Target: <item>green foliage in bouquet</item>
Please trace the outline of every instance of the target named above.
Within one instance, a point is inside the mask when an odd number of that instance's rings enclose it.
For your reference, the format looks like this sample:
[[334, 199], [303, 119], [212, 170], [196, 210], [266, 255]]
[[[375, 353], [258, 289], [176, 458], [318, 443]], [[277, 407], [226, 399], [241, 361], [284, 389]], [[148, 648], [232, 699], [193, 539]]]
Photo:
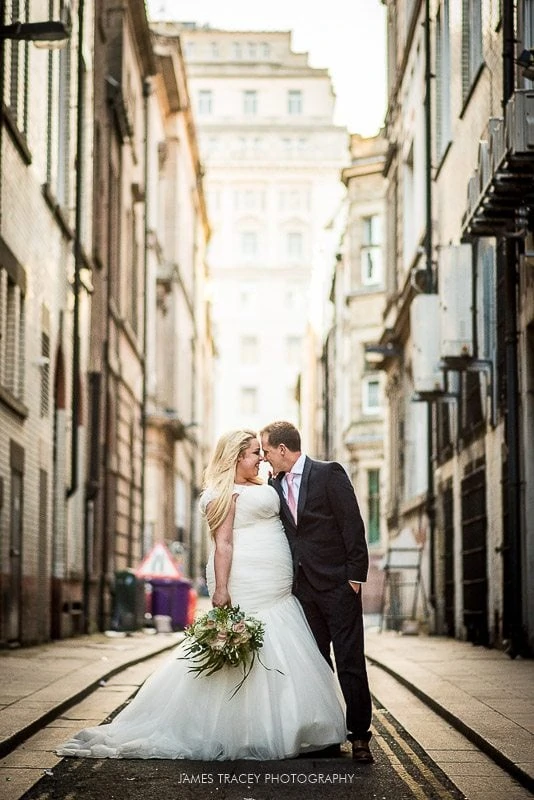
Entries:
[[264, 623], [243, 613], [237, 605], [232, 607], [214, 608], [196, 620], [185, 629], [184, 645], [186, 657], [196, 663], [188, 670], [199, 675], [204, 673], [209, 676], [226, 666], [241, 667], [243, 676], [233, 692], [232, 697], [241, 687], [248, 676], [257, 657], [260, 662], [259, 651], [263, 645], [264, 631]]

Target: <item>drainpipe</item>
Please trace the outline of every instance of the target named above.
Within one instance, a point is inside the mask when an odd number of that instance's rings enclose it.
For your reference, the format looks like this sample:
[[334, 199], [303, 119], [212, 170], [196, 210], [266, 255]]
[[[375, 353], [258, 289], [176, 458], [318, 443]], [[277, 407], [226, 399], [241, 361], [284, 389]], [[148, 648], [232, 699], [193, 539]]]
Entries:
[[[114, 178], [109, 151], [107, 176], [107, 241], [106, 264], [105, 293], [105, 316], [104, 339], [102, 346], [103, 384], [101, 397], [104, 405], [103, 422], [104, 445], [99, 466], [102, 483], [101, 549], [99, 556], [100, 571], [99, 578], [98, 603], [98, 627], [100, 631], [105, 631], [107, 622], [105, 606], [109, 559], [110, 476], [110, 446], [109, 435], [111, 419], [110, 397], [110, 364], [111, 312], [111, 272], [114, 254], [112, 247], [112, 228], [114, 220], [114, 212], [112, 186]], [[113, 126], [110, 118], [112, 113], [111, 107], [108, 102], [106, 109], [107, 114], [106, 118], [108, 138], [108, 147], [111, 152], [111, 141]]]
[[[425, 147], [426, 157], [425, 180], [426, 229], [424, 246], [425, 254], [425, 289], [427, 293], [435, 293], [436, 289], [433, 271], [433, 217], [432, 194], [432, 108], [431, 102], [432, 82], [431, 59], [430, 0], [425, 0], [424, 44], [425, 54], [425, 98], [424, 102], [425, 130]], [[435, 501], [433, 440], [434, 404], [427, 402], [427, 486], [426, 509], [428, 520], [429, 562], [430, 571], [429, 578], [429, 599], [431, 606], [435, 608]]]
[[92, 566], [93, 548], [95, 525], [95, 506], [99, 494], [100, 480], [100, 443], [101, 373], [93, 371], [88, 374], [90, 419], [88, 423], [91, 434], [89, 456], [89, 473], [87, 477], [85, 496], [84, 531], [84, 573], [83, 596], [84, 618], [84, 633], [90, 633], [90, 618], [89, 613], [90, 591], [90, 582]]
[[146, 456], [147, 446], [147, 383], [148, 351], [147, 347], [148, 321], [148, 296], [149, 246], [149, 190], [148, 186], [149, 174], [148, 156], [149, 152], [149, 106], [148, 101], [152, 90], [149, 80], [145, 79], [143, 85], [144, 135], [144, 246], [143, 277], [143, 367], [142, 390], [141, 425], [142, 437], [141, 470], [141, 535], [142, 555], [145, 555], [145, 532], [146, 524], [145, 489]]
[[[198, 341], [197, 295], [198, 283], [198, 277], [197, 273], [199, 246], [198, 241], [199, 235], [198, 231], [202, 222], [195, 213], [194, 241], [192, 253], [193, 265], [191, 293], [193, 313], [193, 335], [191, 341], [191, 396], [190, 401], [192, 428], [198, 420], [197, 411], [198, 388], [197, 384], [198, 376], [198, 358], [199, 354]], [[191, 458], [190, 464], [191, 476], [190, 501], [190, 537], [191, 541], [190, 576], [193, 580], [198, 576], [201, 565], [197, 562], [200, 548], [199, 530], [197, 523], [197, 502], [199, 493], [197, 468], [199, 452], [201, 452], [201, 443], [194, 435], [190, 437]], [[197, 180], [197, 192], [201, 192], [201, 183], [202, 177], [199, 173]], [[199, 428], [199, 437], [203, 434]]]
[[[507, 652], [511, 658], [525, 653], [526, 648], [523, 628], [521, 543], [523, 534], [522, 529], [521, 504], [519, 400], [517, 308], [518, 274], [518, 249], [517, 240], [509, 238], [502, 241], [504, 277], [505, 353], [506, 387], [506, 406], [505, 433], [508, 456], [507, 461], [507, 480], [508, 530], [504, 538], [507, 543], [510, 571], [510, 642]], [[513, 4], [503, 3], [503, 104], [504, 110], [513, 93], [515, 84], [514, 49], [514, 16]]]
[[425, 0], [424, 46], [425, 50], [425, 99], [424, 103], [425, 129], [425, 147], [426, 159], [425, 182], [426, 228], [424, 247], [426, 273], [425, 280], [425, 291], [433, 294], [436, 290], [433, 274], [433, 245], [432, 226], [433, 222], [432, 209], [432, 112], [431, 98], [432, 86], [431, 57], [430, 0]]
[[323, 348], [323, 352], [321, 358], [323, 370], [323, 442], [323, 451], [322, 458], [327, 460], [331, 457], [329, 445], [330, 439], [331, 412], [330, 393], [329, 389], [330, 383], [329, 343], [329, 334], [326, 338]]
[[519, 397], [518, 384], [518, 359], [517, 346], [518, 342], [517, 319], [517, 254], [514, 240], [506, 239], [502, 241], [504, 277], [506, 401], [505, 433], [507, 452], [507, 478], [508, 530], [505, 537], [508, 547], [508, 554], [510, 570], [510, 621], [508, 654], [513, 658], [523, 652], [524, 641], [523, 634], [521, 548], [522, 535], [520, 467]]
[[[77, 91], [76, 161], [75, 216], [74, 247], [73, 316], [72, 376], [71, 425], [71, 484], [67, 492], [67, 500], [77, 491], [79, 482], [78, 465], [79, 442], [80, 394], [80, 343], [79, 328], [80, 318], [79, 300], [81, 284], [82, 248], [81, 244], [83, 177], [84, 156], [83, 149], [84, 103], [84, 72], [83, 51], [84, 29], [84, 0], [80, 0], [78, 10]], [[87, 578], [84, 574], [84, 588]]]

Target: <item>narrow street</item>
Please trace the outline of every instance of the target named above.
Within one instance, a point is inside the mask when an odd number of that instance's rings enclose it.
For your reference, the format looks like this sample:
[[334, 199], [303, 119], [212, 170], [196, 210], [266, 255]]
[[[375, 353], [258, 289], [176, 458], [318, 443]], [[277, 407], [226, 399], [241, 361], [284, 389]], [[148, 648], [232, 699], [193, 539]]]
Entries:
[[[336, 758], [318, 758], [310, 757], [274, 762], [217, 762], [63, 759], [30, 789], [19, 800], [56, 800], [83, 797], [87, 800], [99, 800], [104, 797], [117, 800], [157, 800], [162, 797], [184, 800], [219, 798], [226, 800], [274, 800], [278, 798], [326, 798], [330, 796], [343, 800], [357, 796], [363, 800], [379, 798], [431, 800], [441, 798], [461, 798], [465, 797], [382, 706], [376, 706], [374, 718], [373, 752], [377, 761], [371, 766], [355, 765], [347, 752]], [[165, 656], [159, 656], [129, 670], [92, 694], [37, 736], [38, 746], [52, 749], [64, 736], [65, 731], [93, 724], [111, 704], [119, 700], [133, 688], [126, 680], [135, 684]], [[23, 758], [32, 748], [31, 740], [16, 751], [13, 757]]]
[[75, 800], [81, 797], [87, 800], [158, 800], [163, 797], [175, 800], [202, 800], [213, 797], [228, 800], [255, 800], [335, 798], [341, 800], [356, 797], [366, 800], [439, 800], [467, 798], [522, 800], [532, 795], [522, 787], [381, 668], [370, 666], [370, 677], [375, 703], [372, 748], [376, 763], [370, 766], [355, 765], [346, 751], [336, 758], [311, 757], [272, 762], [216, 762], [59, 759], [53, 750], [71, 734], [83, 727], [109, 720], [128, 700], [142, 682], [168, 654], [162, 653], [116, 675], [14, 750], [2, 762], [0, 793], [1, 800]]
[[350, 759], [303, 759], [279, 762], [241, 762], [218, 764], [193, 762], [151, 761], [147, 763], [121, 761], [64, 763], [50, 776], [44, 777], [34, 789], [24, 795], [24, 800], [43, 800], [80, 797], [95, 800], [105, 797], [121, 800], [156, 800], [164, 796], [178, 800], [198, 800], [206, 798], [220, 798], [226, 800], [274, 800], [278, 798], [334, 798], [344, 800], [357, 796], [363, 800], [386, 798], [393, 800], [459, 798], [464, 796], [432, 767], [403, 754], [399, 763], [392, 764], [385, 752], [378, 752], [377, 762], [372, 767], [354, 766]]

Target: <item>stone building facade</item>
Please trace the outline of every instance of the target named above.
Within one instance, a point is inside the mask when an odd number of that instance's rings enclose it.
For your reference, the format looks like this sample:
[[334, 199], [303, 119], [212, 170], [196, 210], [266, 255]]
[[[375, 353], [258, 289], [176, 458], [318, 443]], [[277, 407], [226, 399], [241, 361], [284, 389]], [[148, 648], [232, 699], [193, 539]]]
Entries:
[[144, 317], [146, 228], [144, 222], [146, 195], [145, 189], [147, 113], [147, 87], [156, 67], [144, 4], [138, 1], [120, 5], [103, 0], [96, 8], [94, 50], [94, 95], [93, 220], [94, 288], [90, 335], [89, 386], [89, 471], [86, 498], [86, 540], [88, 547], [83, 603], [90, 626], [108, 627], [111, 611], [113, 582], [115, 571], [136, 566], [143, 554], [142, 523], [144, 331]]
[[385, 302], [384, 243], [386, 183], [383, 173], [387, 146], [381, 135], [365, 138], [353, 133], [350, 140], [350, 164], [342, 170], [342, 180], [347, 189], [345, 227], [335, 265], [330, 295], [333, 324], [327, 336], [322, 360], [325, 370], [325, 457], [337, 460], [346, 465], [356, 491], [366, 528], [370, 554], [370, 572], [364, 596], [365, 612], [377, 614], [381, 607], [383, 576], [380, 566], [387, 547], [387, 530], [381, 504], [387, 482], [387, 463], [385, 446], [386, 408], [383, 372], [375, 370], [369, 346], [378, 341], [381, 331]]
[[532, 4], [526, 0], [514, 4], [442, 0], [426, 3], [388, 0], [389, 98], [386, 127], [389, 149], [385, 172], [388, 181], [387, 298], [381, 337], [389, 410], [389, 485], [387, 495], [387, 521], [390, 540], [406, 536], [423, 549], [423, 579], [430, 604], [429, 622], [435, 631], [478, 643], [506, 647], [512, 655], [530, 650], [534, 633], [533, 598], [527, 577], [532, 566], [531, 494], [528, 481], [533, 465], [527, 436], [532, 432], [532, 410], [529, 395], [532, 379], [532, 289], [530, 257], [532, 226], [532, 140], [527, 123], [532, 94], [528, 73], [517, 63], [521, 52], [533, 47]]
[[[0, 645], [32, 644], [63, 633], [75, 633], [81, 629], [81, 597], [70, 595], [70, 585], [80, 584], [83, 571], [83, 490], [85, 479], [86, 408], [81, 400], [85, 387], [91, 284], [90, 272], [91, 238], [90, 168], [92, 141], [92, 72], [84, 57], [92, 51], [93, 19], [92, 3], [88, 2], [82, 15], [63, 2], [57, 16], [69, 34], [60, 50], [38, 49], [32, 42], [4, 39], [1, 43], [2, 107], [0, 111]], [[4, 23], [48, 21], [49, 3], [37, 1], [20, 9], [20, 4], [3, 3]]]
[[[202, 172], [179, 42], [155, 42], [142, 0], [116, 4], [101, 0], [78, 4], [75, 14], [69, 2], [53, 4], [65, 25], [66, 45], [62, 50], [37, 50], [33, 44], [6, 39], [2, 49], [3, 99], [0, 138], [0, 646], [38, 642], [109, 627], [113, 611], [116, 573], [135, 568], [155, 541], [166, 541], [184, 561], [184, 573], [195, 577], [206, 556], [206, 542], [195, 510], [198, 490], [212, 437], [212, 376], [213, 346], [205, 254], [209, 231], [202, 182]], [[32, 2], [30, 21], [49, 20], [50, 3]], [[20, 4], [7, 4], [5, 22], [21, 13]]]
[[209, 252], [214, 326], [217, 348], [215, 383], [215, 433], [220, 434], [224, 429], [246, 426], [255, 430], [274, 418], [288, 418], [299, 424], [297, 381], [303, 365], [304, 335], [308, 322], [316, 322], [316, 291], [330, 266], [332, 254], [325, 252], [325, 228], [337, 212], [343, 193], [338, 174], [346, 161], [347, 133], [332, 123], [334, 96], [328, 71], [310, 67], [306, 53], [293, 53], [289, 32], [252, 32], [213, 30], [190, 25], [181, 30], [193, 106], [205, 168], [208, 211], [213, 228]]
[[200, 525], [197, 504], [203, 473], [213, 442], [212, 378], [214, 353], [209, 295], [206, 250], [210, 232], [203, 188], [203, 177], [180, 39], [156, 34], [154, 43], [157, 66], [151, 101], [151, 163], [149, 183], [149, 285], [155, 290], [150, 296], [147, 337], [147, 364], [148, 370], [146, 416], [147, 426], [145, 495], [145, 542], [165, 541], [182, 561], [185, 574], [193, 578], [201, 576], [207, 556], [205, 536]]

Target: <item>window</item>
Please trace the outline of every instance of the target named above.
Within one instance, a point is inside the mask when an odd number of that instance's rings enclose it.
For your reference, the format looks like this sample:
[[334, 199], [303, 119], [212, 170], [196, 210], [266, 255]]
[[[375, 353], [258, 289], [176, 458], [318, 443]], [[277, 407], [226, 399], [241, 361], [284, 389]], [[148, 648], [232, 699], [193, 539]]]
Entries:
[[25, 313], [23, 285], [25, 281], [19, 282], [17, 275], [9, 268], [0, 267], [0, 384], [15, 398], [22, 401], [24, 394], [25, 331]]
[[366, 378], [363, 383], [363, 413], [367, 415], [376, 414], [380, 411], [380, 389], [379, 378]]
[[240, 351], [241, 363], [246, 364], [253, 364], [257, 362], [258, 358], [258, 338], [255, 336], [247, 336], [241, 336]]
[[211, 90], [200, 90], [198, 96], [198, 108], [199, 114], [208, 115], [212, 114], [213, 110], [213, 94]]
[[188, 59], [193, 57], [195, 53], [195, 43], [190, 41], [185, 43], [185, 54]]
[[284, 211], [298, 211], [309, 207], [308, 199], [309, 199], [305, 190], [295, 189], [283, 189], [279, 191], [278, 198], [278, 202], [279, 210]]
[[443, 0], [436, 19], [436, 80], [437, 102], [436, 112], [437, 118], [437, 129], [436, 144], [438, 158], [441, 157], [451, 138], [451, 118], [450, 95], [451, 74], [450, 47], [449, 0]]
[[[403, 166], [403, 204], [405, 209], [413, 209], [415, 204], [415, 180], [414, 147], [412, 142], [406, 159]], [[415, 222], [413, 213], [408, 213], [403, 215], [403, 259], [406, 264], [411, 262], [416, 244]]]
[[265, 206], [265, 192], [261, 190], [251, 189], [238, 189], [234, 191], [234, 208], [238, 211], [242, 210], [251, 211], [255, 211], [264, 210]]
[[50, 386], [50, 336], [42, 330], [41, 335], [41, 360], [40, 368], [41, 384], [40, 417], [47, 417], [49, 412]]
[[211, 45], [211, 57], [215, 59], [219, 58], [220, 54], [219, 50], [219, 46], [218, 42], [212, 42]]
[[380, 285], [382, 277], [382, 255], [379, 248], [363, 248], [361, 256], [362, 278], [362, 284], [366, 286], [375, 285]]
[[258, 247], [258, 239], [256, 231], [242, 231], [241, 234], [240, 249], [242, 256], [249, 257], [257, 255]]
[[299, 259], [302, 257], [303, 249], [303, 238], [302, 233], [298, 232], [288, 232], [286, 242], [287, 250], [287, 254], [290, 259]]
[[298, 115], [302, 114], [302, 92], [299, 90], [288, 90], [288, 114], [293, 115]]
[[379, 215], [374, 215], [362, 218], [363, 234], [363, 242], [364, 246], [380, 245], [382, 240], [381, 229], [381, 219]]
[[463, 0], [462, 59], [462, 87], [464, 99], [466, 98], [483, 62], [482, 33], [482, 0]]
[[[54, 109], [54, 99], [52, 95], [52, 89], [49, 93], [49, 128], [48, 145], [49, 149], [47, 171], [47, 182], [52, 186], [52, 158], [51, 147], [53, 138], [52, 133], [56, 127], [57, 132], [56, 151], [57, 166], [56, 175], [56, 199], [60, 206], [67, 206], [69, 202], [69, 189], [70, 173], [69, 169], [71, 154], [71, 108], [72, 104], [71, 89], [71, 80], [72, 68], [70, 46], [62, 49], [58, 52], [59, 64], [59, 84], [57, 92], [57, 123], [53, 121]], [[49, 70], [53, 70], [52, 59], [50, 59]], [[86, 73], [84, 69], [84, 78]]]
[[219, 148], [219, 139], [215, 136], [210, 136], [207, 141], [207, 152], [211, 154], [216, 153]]
[[284, 151], [288, 154], [292, 152], [293, 148], [293, 141], [291, 138], [287, 137], [283, 137], [282, 140], [282, 144]]
[[121, 249], [122, 229], [124, 225], [122, 210], [121, 188], [120, 184], [118, 167], [114, 163], [110, 163], [109, 168], [110, 173], [109, 208], [110, 224], [109, 247], [109, 292], [120, 308], [121, 272], [119, 266], [121, 254]]
[[362, 229], [361, 270], [361, 281], [364, 286], [377, 285], [382, 282], [382, 253], [381, 249], [382, 235], [382, 218], [378, 215], [373, 215], [362, 219]]
[[301, 360], [301, 354], [302, 342], [301, 337], [297, 336], [288, 336], [286, 340], [286, 349], [287, 363], [293, 365], [298, 364]]
[[245, 90], [243, 93], [243, 110], [245, 115], [255, 115], [257, 112], [257, 92], [254, 90]]
[[233, 45], [233, 54], [235, 59], [241, 59], [242, 55], [242, 51], [241, 44], [240, 42], [234, 42]]
[[243, 387], [241, 390], [241, 413], [246, 414], [253, 414], [257, 413], [257, 397], [258, 393], [256, 387]]
[[477, 318], [477, 330], [479, 350], [479, 356], [483, 358], [495, 359], [495, 344], [497, 339], [496, 278], [496, 258], [494, 246], [489, 244], [490, 239], [480, 239], [476, 246]]
[[255, 192], [250, 189], [246, 189], [245, 194], [243, 198], [243, 203], [244, 207], [250, 211], [252, 211], [258, 207], [258, 192]]
[[258, 294], [256, 285], [252, 283], [240, 283], [240, 293], [239, 297], [240, 309], [250, 315], [253, 315], [257, 310], [257, 300]]
[[[3, 100], [9, 111], [10, 118], [17, 127], [20, 132], [27, 136], [28, 132], [28, 85], [29, 63], [29, 42], [21, 42], [7, 38], [4, 42], [4, 74], [3, 78], [4, 96]], [[11, 14], [7, 14], [8, 18], [7, 22], [28, 21], [28, 13], [29, 3], [18, 0], [11, 0]]]
[[378, 469], [371, 469], [367, 471], [368, 482], [368, 511], [367, 530], [368, 544], [379, 544], [380, 536], [380, 473]]
[[129, 250], [128, 255], [128, 263], [127, 267], [130, 271], [129, 282], [129, 299], [127, 313], [127, 317], [130, 322], [135, 333], [138, 333], [139, 321], [139, 254], [140, 250], [138, 242], [137, 221], [136, 216], [135, 205], [133, 205], [131, 211], [127, 215], [127, 228], [130, 241], [127, 245]]
[[256, 60], [257, 58], [257, 44], [253, 42], [249, 42], [248, 45], [248, 56], [250, 60]]
[[266, 59], [270, 57], [270, 46], [268, 43], [264, 42], [262, 43], [261, 44], [261, 54], [262, 58]]
[[286, 309], [290, 310], [294, 310], [296, 308], [297, 294], [295, 290], [289, 289], [291, 290], [286, 291], [285, 296], [285, 305]]

